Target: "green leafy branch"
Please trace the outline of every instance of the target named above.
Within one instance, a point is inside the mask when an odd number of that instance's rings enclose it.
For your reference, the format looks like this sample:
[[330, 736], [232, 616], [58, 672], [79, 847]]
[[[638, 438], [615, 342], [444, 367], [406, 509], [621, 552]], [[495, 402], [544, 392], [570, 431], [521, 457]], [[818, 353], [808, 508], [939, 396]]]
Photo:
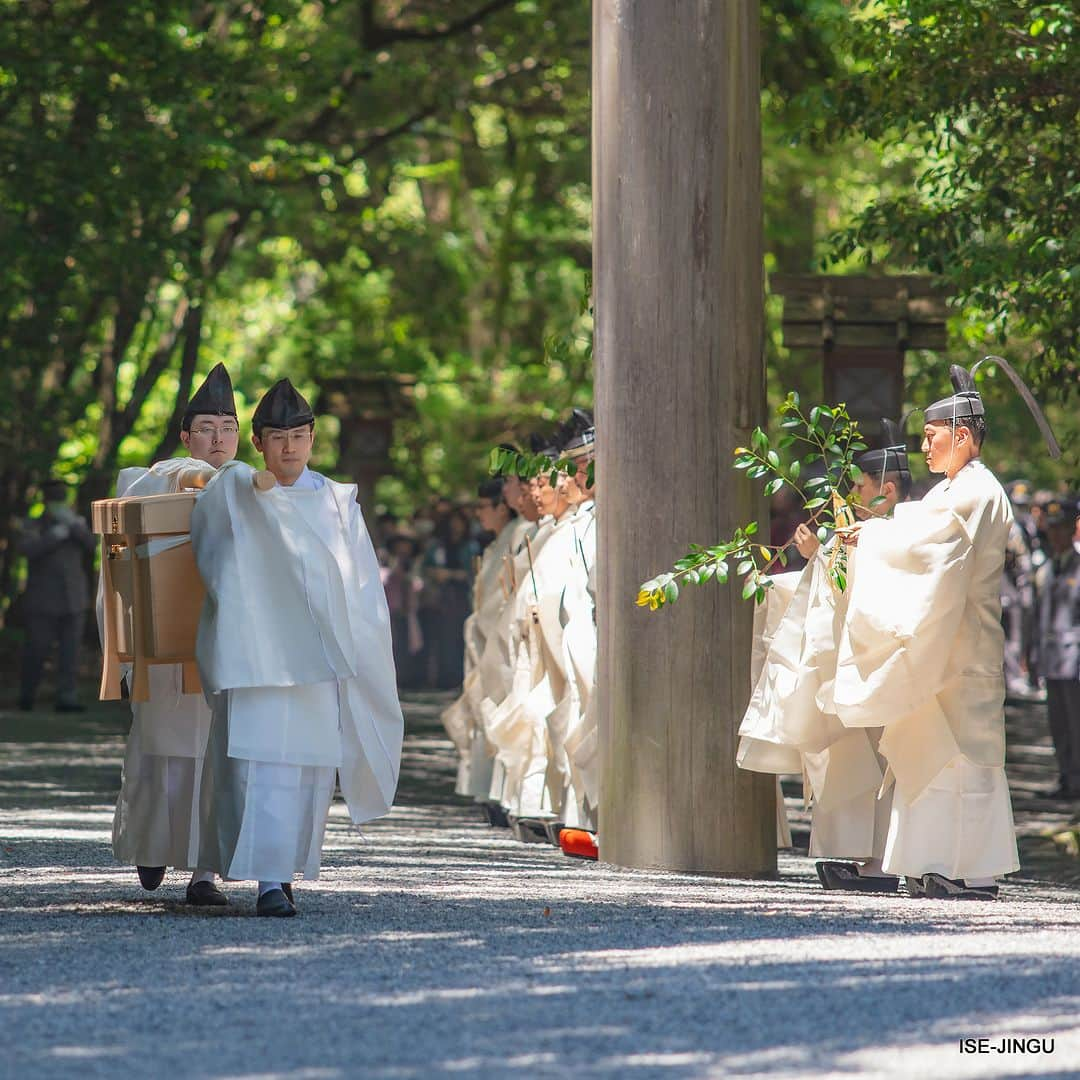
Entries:
[[[862, 475], [854, 456], [867, 449], [855, 420], [850, 417], [844, 404], [833, 407], [818, 404], [804, 414], [798, 393], [790, 393], [778, 410], [780, 433], [775, 443], [764, 430], [755, 427], [748, 446], [734, 449], [734, 469], [744, 471], [750, 479], [765, 480], [764, 493], [769, 497], [786, 485], [799, 496], [820, 544], [826, 543], [830, 530], [842, 530], [853, 525], [855, 500], [850, 488]], [[742, 598], [761, 602], [772, 583], [771, 573], [787, 565], [786, 547], [757, 542], [757, 522], [752, 522], [736, 530], [730, 540], [713, 546], [691, 545], [690, 551], [669, 570], [641, 584], [636, 603], [653, 611], [677, 601], [685, 584], [702, 585], [709, 581], [726, 583], [732, 575], [742, 580]], [[831, 580], [839, 591], [844, 591], [847, 583], [847, 553], [844, 544], [835, 544], [827, 563]], [[881, 501], [880, 495], [870, 506]]]
[[[513, 476], [529, 479], [546, 474], [553, 488], [560, 474], [575, 475], [578, 468], [577, 462], [569, 458], [561, 458], [554, 460], [546, 454], [515, 451], [500, 447], [495, 447], [490, 451], [489, 470], [491, 475]], [[595, 480], [595, 461], [590, 461], [587, 470], [587, 485], [593, 487]]]

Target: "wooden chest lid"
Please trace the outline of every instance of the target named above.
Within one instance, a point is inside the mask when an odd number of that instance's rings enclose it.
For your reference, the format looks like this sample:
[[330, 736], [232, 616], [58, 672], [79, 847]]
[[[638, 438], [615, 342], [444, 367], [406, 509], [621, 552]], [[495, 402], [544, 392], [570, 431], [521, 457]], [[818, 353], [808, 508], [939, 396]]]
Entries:
[[191, 514], [197, 497], [196, 491], [179, 493], [100, 500], [91, 503], [93, 531], [98, 534], [157, 535], [189, 534]]

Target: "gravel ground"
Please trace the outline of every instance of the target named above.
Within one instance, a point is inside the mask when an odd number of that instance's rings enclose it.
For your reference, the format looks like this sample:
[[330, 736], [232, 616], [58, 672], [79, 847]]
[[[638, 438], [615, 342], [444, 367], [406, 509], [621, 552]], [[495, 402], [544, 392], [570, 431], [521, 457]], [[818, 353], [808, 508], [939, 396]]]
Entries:
[[[770, 1075], [780, 1077], [1076, 1077], [1080, 1066], [1080, 907], [1070, 868], [1043, 845], [999, 904], [953, 904], [821, 893], [807, 859], [783, 854], [779, 881], [759, 882], [623, 871], [564, 858], [552, 848], [518, 844], [453, 798], [451, 749], [436, 726], [439, 698], [412, 699], [401, 798], [392, 815], [358, 833], [336, 803], [327, 836], [322, 880], [299, 885], [297, 920], [256, 919], [252, 885], [234, 883], [228, 910], [190, 910], [180, 903], [185, 875], [171, 872], [158, 893], [141, 893], [132, 870], [113, 864], [108, 839], [122, 753], [123, 711], [105, 707], [82, 719], [0, 713], [0, 969], [1, 1076], [21, 1077], [161, 1076], [255, 1078], [562, 1076], [672, 1078]], [[1035, 840], [1043, 818], [1052, 825], [1068, 820], [1070, 808], [1048, 804], [1017, 817]], [[1029, 796], [1051, 779], [1037, 752], [1020, 760]], [[1053, 1050], [999, 1053], [1002, 1038], [1053, 1039]], [[988, 1038], [988, 1053], [961, 1053], [960, 1038]]]

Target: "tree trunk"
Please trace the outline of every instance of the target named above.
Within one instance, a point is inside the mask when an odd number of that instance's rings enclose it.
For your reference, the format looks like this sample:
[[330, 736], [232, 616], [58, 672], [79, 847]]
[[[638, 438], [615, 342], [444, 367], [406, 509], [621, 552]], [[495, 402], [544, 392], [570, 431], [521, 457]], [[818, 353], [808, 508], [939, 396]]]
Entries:
[[756, 0], [594, 0], [594, 268], [596, 323], [596, 403], [598, 412], [600, 708], [602, 784], [600, 857], [620, 865], [739, 875], [775, 873], [775, 785], [771, 777], [741, 772], [735, 764], [737, 726], [749, 696], [749, 651], [752, 611], [737, 583], [694, 590], [670, 610], [651, 615], [633, 605], [639, 583], [670, 566], [691, 542], [716, 543], [746, 521], [763, 518], [764, 502], [731, 467], [732, 451], [764, 417], [764, 393], [758, 15]]

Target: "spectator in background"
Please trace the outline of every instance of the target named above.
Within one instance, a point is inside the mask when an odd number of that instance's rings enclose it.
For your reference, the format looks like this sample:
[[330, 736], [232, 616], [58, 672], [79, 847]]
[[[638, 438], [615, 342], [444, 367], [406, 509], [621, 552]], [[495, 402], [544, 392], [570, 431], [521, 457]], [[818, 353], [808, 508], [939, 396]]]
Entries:
[[404, 529], [387, 535], [385, 560], [380, 571], [389, 609], [393, 648], [399, 688], [416, 688], [422, 681], [419, 661], [424, 643], [419, 618], [419, 598], [422, 584], [414, 569], [418, 548], [416, 538], [408, 531]]
[[1046, 679], [1048, 718], [1059, 767], [1059, 785], [1055, 795], [1060, 798], [1080, 799], [1080, 549], [1077, 545], [1077, 496], [1048, 501], [1044, 506], [1042, 523], [1046, 533], [1048, 558], [1036, 574], [1037, 615], [1039, 632], [1039, 662], [1042, 676]]
[[422, 573], [424, 585], [422, 629], [429, 648], [428, 672], [437, 688], [448, 689], [459, 686], [463, 680], [464, 623], [471, 609], [471, 594], [475, 560], [479, 553], [478, 545], [471, 539], [469, 518], [462, 509], [452, 509], [436, 523], [435, 534], [424, 555]]
[[84, 520], [66, 505], [67, 487], [62, 480], [49, 480], [41, 489], [46, 508], [40, 517], [25, 519], [17, 540], [17, 549], [28, 561], [28, 578], [22, 598], [23, 623], [26, 629], [19, 706], [24, 711], [32, 711], [46, 661], [55, 645], [57, 649], [56, 712], [81, 712], [85, 707], [78, 703], [77, 684], [79, 651], [90, 597], [85, 560], [95, 546], [95, 539]]

